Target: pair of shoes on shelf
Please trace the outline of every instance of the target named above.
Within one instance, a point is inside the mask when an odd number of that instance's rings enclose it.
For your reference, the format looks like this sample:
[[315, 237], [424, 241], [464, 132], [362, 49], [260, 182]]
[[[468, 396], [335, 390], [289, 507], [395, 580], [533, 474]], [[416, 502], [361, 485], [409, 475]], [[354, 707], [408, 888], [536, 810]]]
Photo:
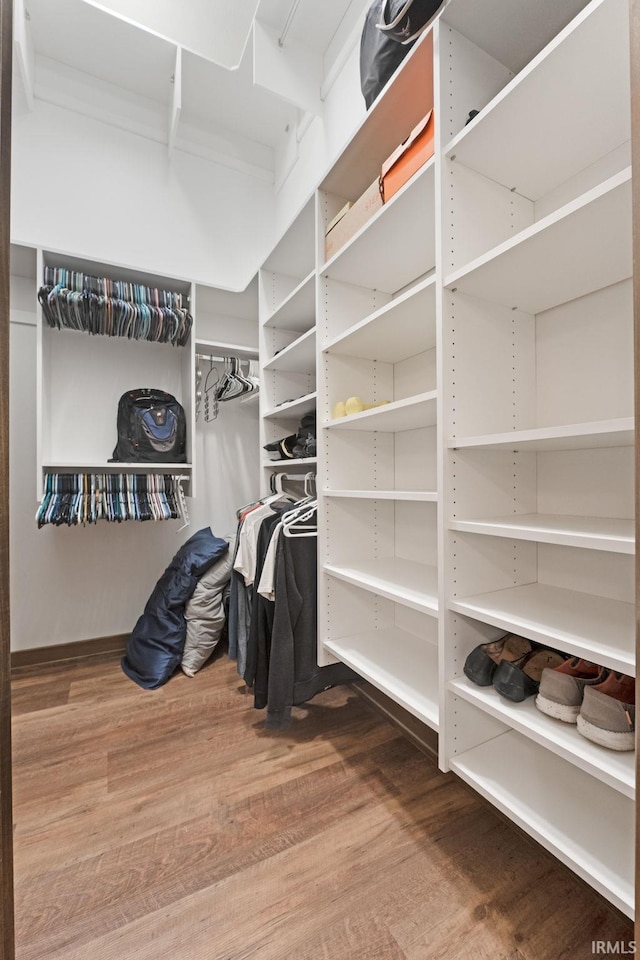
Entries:
[[635, 682], [633, 678], [574, 656], [555, 669], [544, 670], [536, 703], [539, 710], [549, 716], [567, 723], [576, 723], [578, 731], [586, 738], [602, 746], [619, 751], [633, 750], [635, 742]]
[[561, 666], [565, 659], [564, 655], [554, 650], [547, 649], [533, 643], [527, 639], [516, 635], [507, 634], [498, 639], [478, 646], [468, 656], [464, 665], [464, 673], [474, 683], [481, 686], [488, 686], [492, 684], [498, 693], [512, 702], [520, 702], [537, 693], [543, 671]]
[[350, 398], [345, 401], [340, 401], [335, 404], [333, 410], [333, 419], [337, 419], [366, 411], [387, 404], [391, 401], [385, 400], [379, 401], [372, 403], [364, 403], [360, 397], [355, 396]]

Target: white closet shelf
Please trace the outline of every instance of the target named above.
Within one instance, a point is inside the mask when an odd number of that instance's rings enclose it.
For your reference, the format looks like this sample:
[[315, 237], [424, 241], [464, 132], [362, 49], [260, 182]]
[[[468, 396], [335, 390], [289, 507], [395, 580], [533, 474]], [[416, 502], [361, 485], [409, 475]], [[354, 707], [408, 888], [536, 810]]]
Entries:
[[262, 462], [262, 466], [266, 469], [285, 470], [310, 466], [316, 467], [317, 463], [317, 458], [296, 458], [289, 460], [270, 461], [268, 460]]
[[315, 374], [316, 362], [316, 330], [314, 326], [293, 342], [279, 352], [264, 364], [263, 370]]
[[126, 472], [155, 473], [178, 473], [191, 471], [193, 466], [191, 463], [152, 463], [130, 462], [80, 461], [68, 462], [47, 460], [42, 465], [43, 472], [64, 471], [73, 472], [93, 471], [122, 473]]
[[300, 283], [269, 316], [265, 321], [264, 326], [284, 329], [301, 332], [308, 331], [315, 323], [315, 269], [300, 282]]
[[435, 303], [435, 277], [433, 276], [416, 285], [363, 320], [355, 324], [328, 344], [324, 352], [373, 360], [382, 360], [387, 363], [395, 363], [434, 348], [436, 344]]
[[437, 646], [396, 626], [391, 626], [372, 631], [325, 642], [324, 647], [340, 660], [433, 729], [438, 730], [439, 717], [438, 700], [438, 655]]
[[259, 354], [258, 347], [233, 344], [225, 341], [217, 340], [204, 340], [197, 337], [195, 345], [195, 354], [215, 355], [219, 353], [225, 356], [231, 356], [243, 359], [257, 359]]
[[633, 751], [617, 752], [597, 745], [582, 736], [575, 725], [552, 719], [541, 712], [535, 705], [535, 697], [531, 697], [519, 704], [512, 703], [500, 696], [493, 687], [480, 687], [472, 683], [465, 677], [448, 682], [450, 691], [487, 713], [502, 721], [525, 736], [617, 790], [631, 799], [635, 799], [635, 755]]
[[290, 401], [273, 408], [263, 414], [264, 419], [290, 419], [315, 410], [316, 405], [317, 393], [312, 393]]
[[432, 269], [435, 264], [435, 213], [434, 158], [430, 159], [412, 179], [359, 230], [321, 269], [321, 274], [325, 277], [393, 294]]
[[632, 445], [634, 441], [634, 417], [626, 417], [609, 420], [588, 422], [568, 425], [545, 427], [471, 437], [456, 438], [448, 443], [451, 449], [478, 448], [490, 450], [513, 450], [542, 451], [601, 448]]
[[438, 496], [437, 492], [433, 491], [389, 490], [323, 490], [323, 496], [330, 498], [380, 499], [398, 501], [410, 501], [437, 502]]
[[437, 391], [430, 392], [390, 403], [358, 414], [330, 420], [322, 425], [327, 428], [365, 431], [402, 432], [435, 425], [437, 416]]
[[449, 601], [449, 606], [452, 611], [493, 625], [562, 651], [630, 675], [635, 675], [635, 617], [633, 604], [537, 582]]
[[[478, 117], [454, 138], [446, 149], [446, 155], [534, 201], [542, 197], [607, 154], [630, 137], [629, 93], [630, 89], [628, 48], [629, 40], [627, 0], [602, 0], [590, 4], [482, 110]], [[570, 118], [580, 115], [588, 102], [593, 123], [572, 123]]]
[[323, 569], [329, 575], [393, 601], [434, 617], [438, 617], [437, 567], [395, 557], [374, 560], [364, 559], [344, 564], [326, 564]]
[[596, 187], [445, 278], [445, 286], [452, 291], [486, 300], [531, 314], [537, 314], [632, 276], [631, 168], [629, 167]]
[[[451, 759], [451, 769], [587, 882], [628, 915], [632, 915], [634, 898], [633, 859], [634, 805], [630, 799], [516, 732], [510, 731]], [[580, 797], [589, 797], [589, 804], [580, 803]], [[545, 789], [545, 785], [552, 785], [554, 789]]]
[[530, 514], [472, 520], [452, 520], [449, 524], [449, 529], [506, 538], [588, 548], [632, 555], [635, 551], [635, 521], [630, 519]]

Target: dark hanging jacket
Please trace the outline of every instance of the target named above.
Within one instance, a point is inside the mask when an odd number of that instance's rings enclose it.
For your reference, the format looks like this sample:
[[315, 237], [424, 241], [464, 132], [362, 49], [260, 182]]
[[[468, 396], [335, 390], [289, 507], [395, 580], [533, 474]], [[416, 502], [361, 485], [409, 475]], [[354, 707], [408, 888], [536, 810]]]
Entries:
[[268, 672], [267, 727], [276, 728], [286, 727], [290, 722], [292, 706], [304, 703], [326, 688], [339, 684], [361, 679], [356, 673], [342, 663], [321, 667], [317, 664], [317, 539], [312, 537], [287, 537], [282, 533], [278, 543], [275, 578], [275, 604]]

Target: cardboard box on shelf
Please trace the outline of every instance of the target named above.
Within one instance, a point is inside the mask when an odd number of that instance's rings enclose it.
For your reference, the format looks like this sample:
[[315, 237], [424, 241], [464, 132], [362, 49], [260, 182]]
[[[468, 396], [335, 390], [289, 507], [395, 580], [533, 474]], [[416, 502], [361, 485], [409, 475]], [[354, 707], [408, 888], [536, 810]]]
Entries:
[[433, 110], [430, 111], [411, 132], [409, 136], [389, 157], [383, 164], [381, 180], [383, 201], [388, 202], [401, 188], [434, 154], [434, 140], [435, 126]]
[[330, 233], [333, 229], [346, 214], [355, 204], [351, 201], [347, 201], [347, 202], [336, 215], [331, 221], [328, 225], [326, 231], [326, 235]]
[[383, 205], [381, 192], [380, 179], [376, 179], [357, 201], [350, 206], [346, 205], [340, 212], [339, 218], [334, 218], [327, 231], [325, 241], [325, 260], [329, 260]]

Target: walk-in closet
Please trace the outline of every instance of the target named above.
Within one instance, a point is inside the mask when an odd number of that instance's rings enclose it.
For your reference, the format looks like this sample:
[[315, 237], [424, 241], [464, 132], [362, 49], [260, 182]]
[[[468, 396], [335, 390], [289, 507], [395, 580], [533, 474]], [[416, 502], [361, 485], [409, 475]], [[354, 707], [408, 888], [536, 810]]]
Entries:
[[8, 208], [0, 211], [0, 259], [9, 295], [0, 294], [0, 574], [0, 816], [1, 960], [242, 960], [464, 960], [471, 957], [553, 960], [635, 952], [636, 852], [637, 434], [638, 198], [633, 176], [640, 159], [640, 6], [634, 0], [250, 0], [145, 4], [142, 0], [4, 0], [0, 5], [0, 169]]

